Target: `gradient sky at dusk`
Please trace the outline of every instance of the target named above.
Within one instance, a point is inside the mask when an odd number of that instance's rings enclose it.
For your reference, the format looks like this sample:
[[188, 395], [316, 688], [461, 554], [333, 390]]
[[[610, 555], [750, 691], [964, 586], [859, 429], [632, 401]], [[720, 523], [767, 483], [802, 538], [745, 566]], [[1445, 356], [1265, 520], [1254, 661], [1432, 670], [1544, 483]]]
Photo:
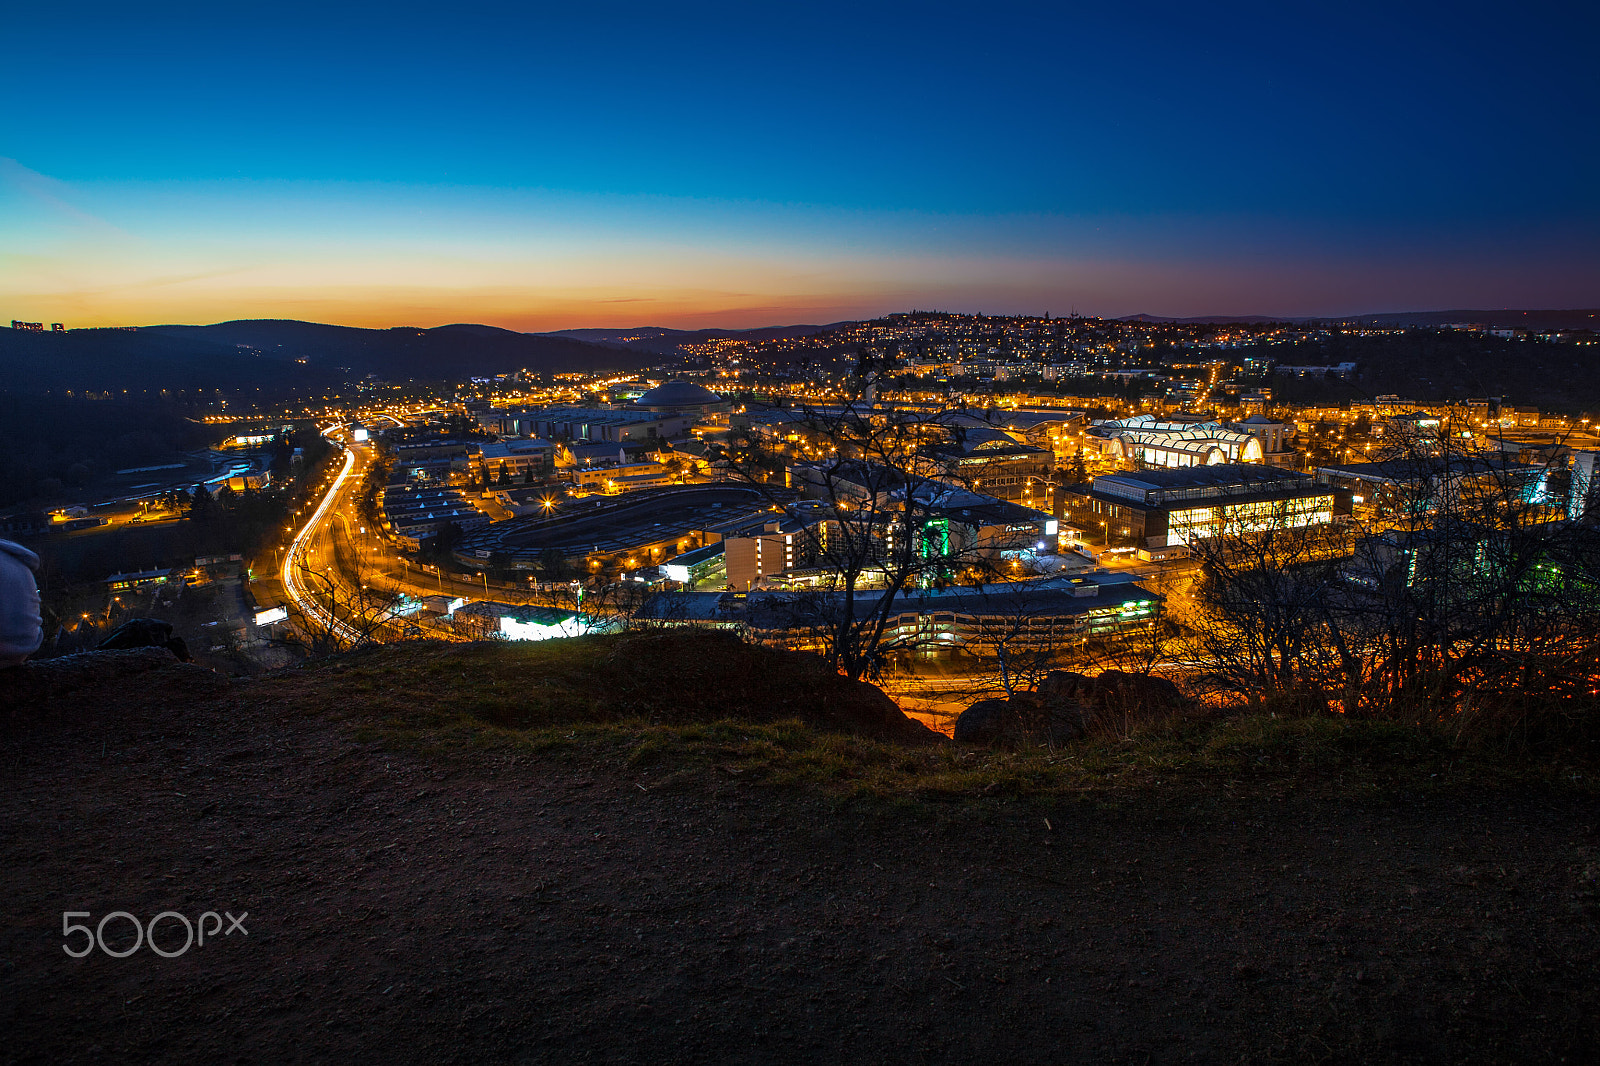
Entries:
[[1592, 5], [925, 5], [209, 5], [105, 6], [61, 3], [9, 10], [0, 95], [0, 316], [88, 325], [286, 316], [369, 326], [481, 321], [522, 329], [655, 324], [745, 326], [862, 317], [911, 307], [1062, 314], [1329, 314], [1464, 307], [1572, 307], [1600, 305], [1600, 74], [1591, 53], [1600, 18]]

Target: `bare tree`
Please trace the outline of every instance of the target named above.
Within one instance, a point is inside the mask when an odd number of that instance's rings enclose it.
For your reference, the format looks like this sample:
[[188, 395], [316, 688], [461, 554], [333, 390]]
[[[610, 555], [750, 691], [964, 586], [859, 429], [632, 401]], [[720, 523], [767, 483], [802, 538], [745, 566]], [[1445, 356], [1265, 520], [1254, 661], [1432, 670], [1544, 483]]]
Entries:
[[293, 636], [284, 638], [286, 643], [297, 643], [310, 654], [319, 656], [406, 638], [410, 627], [400, 612], [400, 597], [365, 585], [353, 586], [327, 573], [303, 566], [298, 571], [299, 582], [311, 602], [297, 602], [291, 613]]
[[1485, 715], [1546, 711], [1574, 697], [1591, 698], [1597, 682], [1596, 653], [1600, 651], [1600, 537], [1592, 527], [1565, 520], [1561, 504], [1548, 490], [1559, 471], [1554, 463], [1526, 464], [1468, 446], [1446, 424], [1440, 431], [1391, 438], [1362, 516], [1343, 526], [1290, 527], [1288, 521], [1219, 530], [1192, 542], [1205, 570], [1199, 598], [1209, 623], [1199, 629], [1196, 652], [1213, 684], [1246, 700], [1269, 698], [1310, 709], [1437, 722], [1465, 722]]
[[777, 601], [788, 613], [787, 625], [852, 680], [876, 675], [889, 655], [915, 643], [896, 624], [902, 610], [901, 597], [915, 590], [983, 579], [992, 574], [995, 547], [962, 542], [941, 518], [941, 504], [963, 487], [928, 459], [929, 448], [951, 440], [951, 427], [928, 413], [854, 401], [832, 409], [802, 408], [784, 427], [783, 442], [766, 442], [749, 433], [730, 442], [729, 459], [735, 478], [765, 489], [778, 505], [785, 505], [771, 490], [786, 456], [798, 461], [789, 469], [802, 488], [825, 505], [825, 514], [806, 525], [801, 553], [829, 577], [815, 588]]

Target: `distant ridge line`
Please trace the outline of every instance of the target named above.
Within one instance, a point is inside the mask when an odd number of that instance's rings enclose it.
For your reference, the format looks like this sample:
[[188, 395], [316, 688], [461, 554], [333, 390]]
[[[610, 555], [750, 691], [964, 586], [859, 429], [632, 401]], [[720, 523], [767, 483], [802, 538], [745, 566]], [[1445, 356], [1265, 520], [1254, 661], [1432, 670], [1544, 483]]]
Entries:
[[1574, 309], [1462, 309], [1431, 311], [1369, 313], [1354, 315], [1279, 316], [1252, 315], [1236, 316], [1221, 315], [1178, 318], [1145, 314], [1123, 316], [1114, 321], [1183, 325], [1218, 324], [1259, 324], [1277, 322], [1300, 324], [1315, 322], [1346, 322], [1371, 325], [1441, 326], [1460, 323], [1480, 324], [1498, 328], [1523, 327], [1533, 329], [1600, 329], [1600, 308]]

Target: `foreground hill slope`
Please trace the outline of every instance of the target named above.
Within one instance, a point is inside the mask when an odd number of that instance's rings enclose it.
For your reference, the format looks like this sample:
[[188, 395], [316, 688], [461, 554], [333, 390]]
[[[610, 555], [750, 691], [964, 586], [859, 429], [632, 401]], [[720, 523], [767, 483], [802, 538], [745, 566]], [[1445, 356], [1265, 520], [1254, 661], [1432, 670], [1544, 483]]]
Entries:
[[[1209, 787], [1110, 786], [1045, 802], [966, 797], [958, 802], [844, 800], [823, 788], [758, 784], [732, 755], [646, 757], [649, 732], [673, 720], [690, 737], [735, 694], [709, 689], [719, 672], [763, 663], [690, 636], [681, 643], [567, 642], [578, 650], [419, 646], [381, 649], [262, 679], [230, 682], [147, 651], [36, 677], [28, 692], [2, 677], [0, 828], [0, 1016], [10, 1061], [754, 1062], [1581, 1061], [1596, 1045], [1600, 840], [1591, 796], [1559, 791], [1329, 790], [1235, 776]], [[174, 958], [64, 954], [61, 911], [135, 913], [248, 911], [247, 929]], [[806, 727], [727, 723], [722, 753]], [[766, 666], [804, 712], [804, 665]], [[486, 723], [516, 713], [518, 686], [538, 721], [526, 733]], [[891, 744], [884, 758], [966, 760], [960, 753]], [[612, 751], [583, 737], [647, 739]], [[560, 706], [578, 708], [571, 727], [553, 724]], [[675, 653], [685, 673], [658, 668]], [[776, 687], [753, 679], [744, 697]], [[632, 674], [650, 682], [612, 692]]]

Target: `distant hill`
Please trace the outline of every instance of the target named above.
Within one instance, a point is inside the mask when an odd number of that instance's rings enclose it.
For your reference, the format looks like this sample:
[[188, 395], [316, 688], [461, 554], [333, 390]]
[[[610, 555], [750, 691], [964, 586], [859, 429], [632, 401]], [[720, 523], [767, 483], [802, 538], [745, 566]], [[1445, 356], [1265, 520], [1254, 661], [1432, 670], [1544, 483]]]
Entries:
[[629, 329], [586, 328], [551, 332], [537, 336], [575, 339], [624, 349], [661, 355], [674, 355], [682, 353], [686, 346], [714, 339], [730, 338], [752, 341], [760, 341], [808, 336], [853, 324], [849, 321], [823, 325], [792, 325], [739, 330], [712, 329], [680, 330], [663, 327], [640, 327]]
[[1141, 313], [1121, 317], [1113, 321], [1133, 323], [1182, 324], [1259, 324], [1279, 321], [1298, 322], [1307, 319], [1277, 318], [1269, 316], [1205, 316], [1190, 318], [1176, 318]]
[[342, 376], [325, 367], [296, 364], [292, 358], [278, 353], [267, 354], [238, 348], [199, 334], [164, 334], [145, 330], [83, 329], [51, 334], [0, 328], [0, 388], [17, 391], [70, 390], [153, 392], [260, 388], [311, 388], [335, 384]]
[[225, 345], [244, 345], [266, 354], [306, 358], [307, 365], [328, 367], [359, 378], [371, 373], [388, 380], [450, 379], [528, 369], [546, 373], [610, 368], [629, 369], [640, 364], [619, 358], [615, 351], [583, 340], [523, 333], [479, 324], [454, 324], [431, 328], [409, 327], [369, 329], [280, 320], [243, 320], [207, 326], [153, 326], [141, 331], [167, 336], [200, 337]]
[[0, 329], [0, 388], [119, 390], [257, 388], [286, 391], [327, 386], [372, 375], [384, 380], [447, 380], [527, 369], [545, 373], [613, 368], [633, 369], [651, 361], [644, 352], [633, 353], [570, 338], [527, 334], [481, 325], [460, 324], [431, 328], [366, 329], [286, 320], [244, 320], [201, 326], [165, 325], [123, 329], [90, 329], [51, 333]]
[[1454, 310], [1363, 315], [1355, 317], [1358, 322], [1382, 325], [1438, 326], [1460, 323], [1480, 324], [1496, 328], [1525, 328], [1535, 330], [1557, 330], [1600, 329], [1600, 308], [1557, 310], [1524, 310], [1512, 309], [1490, 310]]
[[1362, 324], [1434, 327], [1456, 324], [1476, 324], [1499, 328], [1526, 328], [1536, 330], [1600, 329], [1600, 308], [1585, 309], [1543, 310], [1524, 309], [1476, 310], [1468, 309], [1367, 314], [1348, 316], [1263, 316], [1259, 315], [1229, 316], [1223, 315], [1180, 318], [1143, 314], [1124, 316], [1115, 321], [1175, 324], [1256, 324], [1274, 322], [1303, 323], [1317, 321], [1357, 322]]

